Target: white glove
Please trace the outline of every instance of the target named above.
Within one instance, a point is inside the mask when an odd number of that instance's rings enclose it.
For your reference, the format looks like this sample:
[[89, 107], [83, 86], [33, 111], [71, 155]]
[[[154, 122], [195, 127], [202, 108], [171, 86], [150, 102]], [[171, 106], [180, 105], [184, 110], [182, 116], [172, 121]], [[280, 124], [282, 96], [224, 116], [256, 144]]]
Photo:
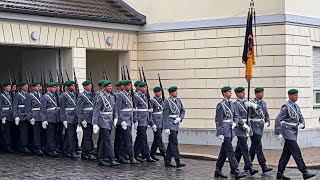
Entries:
[[32, 125], [36, 124], [35, 123], [35, 119], [34, 118], [30, 119], [31, 126]]
[[298, 130], [300, 130], [304, 128], [304, 125], [300, 123], [298, 125]]
[[149, 110], [147, 111], [152, 113], [153, 111], [153, 109], [147, 109]]
[[164, 131], [167, 136], [171, 135], [170, 134], [170, 130], [169, 129], [165, 129]]
[[271, 125], [267, 122], [265, 123], [264, 124], [264, 129], [266, 129]]
[[278, 134], [276, 138], [277, 140], [281, 145], [282, 147], [284, 144], [284, 139], [282, 135], [280, 134], [279, 136]]
[[6, 117], [3, 117], [2, 120], [2, 124], [6, 124]]
[[218, 135], [218, 138], [222, 144], [224, 141], [224, 135]]
[[116, 127], [118, 120], [116, 117], [113, 122], [113, 125]]
[[248, 107], [255, 109], [257, 109], [258, 105], [249, 101], [244, 102], [245, 106]]
[[182, 118], [178, 117], [174, 120], [174, 124], [176, 124], [180, 122], [182, 120], [180, 119]]
[[15, 124], [18, 125], [19, 125], [20, 121], [20, 119], [21, 118], [17, 117], [15, 119]]
[[98, 125], [94, 124], [93, 127], [93, 131], [95, 134], [98, 133], [99, 129]]
[[152, 126], [152, 129], [155, 133], [157, 130], [157, 126], [155, 124]]
[[134, 127], [137, 131], [138, 123], [139, 122], [135, 122], [134, 125]]
[[233, 122], [232, 125], [232, 129], [236, 129], [234, 128], [238, 125], [237, 124]]
[[66, 130], [68, 128], [68, 124], [67, 121], [63, 121], [63, 125], [65, 128]]
[[122, 129], [126, 130], [127, 128], [127, 124], [124, 120], [123, 122], [121, 122]]
[[46, 129], [48, 125], [48, 123], [49, 122], [46, 121], [42, 122], [42, 125], [43, 129]]
[[86, 128], [87, 127], [87, 123], [84, 119], [81, 123], [83, 128]]

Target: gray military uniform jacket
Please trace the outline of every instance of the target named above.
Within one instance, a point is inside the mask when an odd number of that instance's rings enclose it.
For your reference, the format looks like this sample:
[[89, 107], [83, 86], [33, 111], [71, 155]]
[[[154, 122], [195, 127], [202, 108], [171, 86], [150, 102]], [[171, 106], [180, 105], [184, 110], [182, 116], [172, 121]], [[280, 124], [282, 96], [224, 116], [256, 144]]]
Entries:
[[10, 94], [11, 93], [7, 93], [3, 92], [5, 93], [1, 93], [0, 98], [0, 115], [1, 119], [4, 117], [6, 117], [6, 120], [13, 121], [12, 106], [12, 100]]
[[41, 96], [42, 96], [40, 91], [38, 96], [36, 92], [30, 92], [32, 93], [28, 93], [25, 104], [26, 108], [27, 119], [30, 120], [33, 118], [36, 120], [34, 121], [41, 121], [40, 116]]
[[130, 92], [122, 91], [124, 92], [120, 92], [116, 98], [116, 112], [118, 116], [118, 120], [117, 125], [121, 125], [121, 124], [124, 120], [127, 124], [127, 126], [132, 127], [133, 121], [133, 109], [132, 98]]
[[26, 110], [25, 102], [26, 100], [27, 92], [21, 91], [16, 94], [14, 99], [13, 102], [12, 106], [13, 114], [13, 118], [19, 117], [21, 121], [27, 121]]
[[153, 123], [151, 112], [148, 111], [148, 106], [147, 95], [140, 92], [136, 92], [135, 94], [136, 104], [137, 111], [134, 112], [134, 122], [138, 122], [138, 126], [140, 126], [147, 127], [148, 125], [152, 126], [154, 125], [154, 121]]
[[67, 121], [67, 123], [72, 124], [77, 124], [76, 106], [77, 99], [74, 93], [69, 91], [66, 91], [62, 93], [59, 98], [60, 100], [60, 111], [61, 121]]
[[101, 92], [96, 98], [96, 100], [94, 104], [93, 117], [93, 124], [95, 124], [99, 126], [101, 128], [103, 128], [111, 130], [112, 128], [113, 120], [118, 117], [117, 116], [116, 112], [115, 99], [113, 95], [108, 95], [104, 92]]
[[92, 124], [93, 109], [94, 103], [94, 98], [91, 92], [83, 91], [85, 92], [80, 93], [80, 95], [78, 96], [76, 108], [77, 116], [79, 123], [83, 121], [86, 121], [87, 123]]
[[249, 126], [250, 126], [250, 122], [251, 121], [247, 122], [247, 108], [244, 103], [245, 101], [246, 100], [236, 99], [235, 103], [234, 101], [235, 109], [240, 118], [237, 123], [237, 127], [235, 129], [235, 136], [242, 137], [247, 137], [247, 133], [243, 127], [244, 122], [245, 123]]
[[261, 100], [254, 99], [254, 100], [250, 101], [258, 105], [258, 108], [255, 110], [251, 108], [249, 117], [250, 119], [251, 128], [253, 132], [253, 134], [262, 135], [263, 135], [264, 123], [266, 123], [268, 122], [270, 126], [270, 119], [269, 114], [267, 109], [267, 105], [265, 101]]
[[60, 107], [58, 107], [56, 96], [53, 94], [49, 92], [42, 96], [41, 100], [40, 113], [41, 121], [47, 121], [53, 123], [58, 123], [60, 120]]
[[154, 97], [150, 100], [152, 107], [153, 110], [152, 115], [152, 119], [154, 123], [157, 127], [158, 129], [162, 129], [163, 127], [163, 101], [161, 97]]
[[297, 141], [298, 131], [298, 125], [301, 124], [303, 125], [303, 130], [305, 126], [305, 122], [299, 107], [297, 104], [289, 100], [287, 103], [283, 105], [280, 112], [277, 117], [275, 121], [275, 134], [278, 135], [282, 134], [282, 135], [284, 139]]
[[182, 118], [181, 119], [180, 123], [181, 122], [183, 121], [185, 114], [185, 110], [182, 103], [180, 99], [178, 98], [169, 97], [169, 98], [164, 101], [163, 106], [163, 128], [165, 129], [169, 129], [175, 131], [179, 131], [179, 124], [181, 123], [174, 124], [175, 119], [178, 117]]
[[241, 118], [237, 112], [234, 103], [228, 100], [223, 99], [221, 102], [219, 102], [216, 108], [216, 114], [215, 119], [217, 132], [216, 133], [217, 136], [222, 135], [225, 137], [229, 137], [230, 138], [234, 137], [235, 134], [232, 128], [232, 124], [234, 123], [238, 124], [240, 122], [238, 122]]

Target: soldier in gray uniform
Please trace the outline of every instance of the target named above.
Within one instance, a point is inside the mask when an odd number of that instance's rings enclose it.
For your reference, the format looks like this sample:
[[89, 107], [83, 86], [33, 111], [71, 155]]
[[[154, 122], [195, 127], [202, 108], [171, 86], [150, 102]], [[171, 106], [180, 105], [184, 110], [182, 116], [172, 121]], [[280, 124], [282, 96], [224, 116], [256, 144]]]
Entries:
[[57, 88], [57, 86], [55, 82], [51, 82], [47, 84], [47, 87], [48, 91], [46, 94], [42, 96], [41, 101], [40, 112], [40, 116], [42, 123], [42, 127], [47, 130], [46, 131], [46, 135], [47, 141], [46, 140], [47, 145], [48, 155], [52, 157], [56, 157], [60, 154], [56, 152], [57, 146], [56, 138], [57, 128], [57, 124], [59, 123], [60, 119], [60, 108], [57, 103], [57, 99], [55, 95]]
[[[168, 145], [166, 150], [165, 167], [177, 167], [177, 168], [185, 166], [185, 164], [180, 161], [180, 155], [178, 147], [178, 134], [180, 122], [182, 122], [184, 118], [185, 114], [185, 110], [181, 101], [178, 97], [177, 87], [175, 86], [171, 86], [168, 90], [170, 97], [164, 101], [163, 108], [163, 125], [164, 131], [167, 136], [169, 136], [169, 140]], [[174, 158], [176, 162], [176, 166], [172, 164], [171, 163], [171, 159]]]
[[6, 81], [3, 85], [4, 92], [0, 94], [0, 116], [2, 123], [4, 132], [3, 133], [3, 137], [4, 143], [3, 141], [4, 150], [9, 153], [13, 153], [14, 151], [12, 150], [11, 143], [11, 127], [15, 126], [14, 125], [12, 110], [12, 97], [10, 93], [11, 91], [11, 84], [7, 82]]
[[157, 161], [159, 161], [159, 160], [156, 156], [156, 152], [159, 147], [160, 154], [164, 157], [164, 161], [165, 159], [165, 154], [166, 150], [164, 144], [162, 140], [163, 122], [163, 100], [161, 96], [162, 95], [162, 91], [161, 87], [158, 87], [158, 86], [153, 89], [154, 93], [155, 96], [151, 99], [150, 100], [152, 107], [153, 110], [152, 115], [153, 122], [154, 122], [157, 128], [157, 129], [154, 133], [154, 137], [153, 142], [151, 148], [151, 158]]
[[[131, 80], [125, 80], [122, 82], [124, 86], [124, 91], [119, 93], [116, 99], [116, 109], [118, 116], [118, 121], [114, 124], [121, 125], [120, 131], [121, 137], [120, 135], [120, 140], [121, 144], [119, 150], [119, 162], [125, 164], [138, 164], [139, 162], [134, 158], [133, 153], [132, 133], [131, 128], [133, 124], [133, 107], [132, 96], [130, 92], [132, 87], [132, 83]], [[128, 157], [128, 160], [125, 158]]]
[[119, 93], [119, 92], [123, 91], [123, 89], [122, 80], [115, 83], [116, 91], [112, 94], [116, 97]]
[[33, 92], [28, 93], [26, 97], [25, 105], [26, 107], [26, 112], [27, 118], [31, 125], [32, 125], [33, 133], [33, 145], [35, 154], [39, 155], [43, 155], [41, 143], [41, 134], [42, 126], [41, 128], [40, 110], [41, 103], [40, 101], [41, 97], [40, 88], [41, 82], [35, 82], [32, 84], [33, 88]]
[[135, 88], [135, 91], [133, 92], [138, 93], [139, 91], [139, 84], [143, 81], [138, 80], [137, 81], [136, 80], [134, 84]]
[[115, 108], [115, 99], [111, 92], [112, 86], [110, 81], [107, 80], [102, 84], [103, 90], [96, 99], [94, 104], [93, 119], [93, 132], [97, 134], [99, 130], [98, 159], [98, 165], [103, 166], [111, 166], [109, 167], [120, 165], [115, 160], [115, 155], [111, 143], [111, 132], [113, 124], [114, 118], [117, 122], [117, 116]]
[[[134, 112], [134, 117], [135, 127], [137, 131], [137, 134], [136, 139], [134, 145], [134, 149], [135, 157], [138, 161], [143, 162], [146, 160], [148, 162], [156, 162], [150, 156], [150, 150], [148, 145], [147, 132], [148, 125], [150, 125], [155, 133], [156, 130], [157, 132], [157, 128], [152, 119], [152, 114], [151, 116], [152, 110], [148, 108], [148, 101], [146, 92], [147, 90], [147, 83], [145, 82], [140, 82], [138, 86], [139, 86], [139, 92], [136, 93], [135, 96], [137, 108], [137, 111]], [[138, 157], [138, 154], [141, 150], [142, 158]]]
[[255, 93], [255, 99], [251, 101], [253, 103], [258, 105], [257, 109], [250, 108], [249, 117], [251, 127], [253, 134], [250, 138], [252, 143], [249, 152], [252, 162], [254, 159], [256, 153], [257, 155], [258, 161], [262, 169], [262, 172], [265, 173], [273, 170], [266, 165], [266, 160], [263, 153], [262, 144], [261, 140], [263, 134], [263, 130], [269, 127], [270, 125], [270, 120], [267, 108], [267, 106], [266, 102], [262, 100], [264, 96], [264, 88], [262, 87], [258, 87], [254, 89]]
[[[116, 127], [115, 132], [114, 147], [114, 151], [116, 159], [118, 159], [119, 158], [118, 153], [119, 155], [119, 150], [121, 142], [120, 141], [120, 133], [121, 125], [117, 125], [114, 120], [114, 126]], [[114, 95], [115, 101], [116, 99], [119, 94], [119, 93], [123, 91], [123, 87], [122, 80], [121, 80], [116, 83], [115, 82], [116, 90], [114, 93]]]
[[217, 131], [216, 134], [218, 138], [222, 143], [220, 152], [216, 164], [216, 168], [214, 176], [217, 178], [227, 178], [227, 176], [222, 173], [222, 169], [227, 157], [229, 159], [229, 163], [231, 168], [231, 172], [235, 175], [235, 179], [239, 179], [245, 177], [245, 174], [244, 174], [238, 170], [238, 163], [235, 157], [232, 145], [232, 139], [234, 135], [233, 129], [238, 125], [241, 118], [235, 109], [234, 103], [229, 100], [232, 95], [231, 87], [227, 86], [220, 89], [223, 96], [223, 101], [219, 102], [216, 108], [216, 114], [215, 118], [216, 126]]
[[104, 91], [102, 90], [102, 86], [105, 81], [106, 80], [101, 80], [98, 82], [98, 86], [99, 90], [95, 92], [95, 96], [97, 96], [101, 93], [100, 92]]
[[94, 96], [91, 92], [92, 86], [92, 82], [88, 80], [87, 80], [82, 83], [84, 90], [84, 91], [78, 96], [76, 109], [79, 125], [80, 123], [83, 131], [82, 146], [82, 153], [81, 158], [87, 160], [95, 160], [96, 158], [93, 154], [93, 141], [92, 136], [93, 128], [92, 123]]
[[60, 100], [60, 114], [61, 120], [65, 129], [64, 146], [64, 150], [66, 157], [74, 158], [78, 158], [78, 156], [76, 152], [78, 146], [76, 140], [77, 133], [76, 130], [76, 124], [78, 124], [78, 122], [76, 112], [76, 105], [77, 99], [75, 93], [74, 94], [75, 88], [75, 82], [70, 80], [64, 83], [64, 85], [66, 88], [65, 92], [62, 93], [59, 98]]
[[[278, 166], [277, 179], [291, 179], [285, 176], [284, 173], [287, 164], [291, 156], [292, 155], [296, 163], [298, 168], [303, 175], [303, 179], [308, 179], [315, 176], [315, 174], [312, 174], [307, 171], [299, 146], [297, 142], [298, 131], [305, 128], [305, 122], [299, 107], [296, 103], [298, 99], [298, 89], [290, 89], [288, 92], [289, 99], [282, 107], [280, 112], [277, 117], [275, 121], [275, 134], [279, 142], [284, 145], [282, 155], [281, 155]], [[283, 143], [284, 140], [284, 144]]]
[[238, 163], [239, 163], [242, 156], [243, 156], [244, 162], [245, 163], [244, 170], [249, 171], [250, 175], [253, 175], [259, 172], [258, 170], [254, 169], [251, 160], [248, 147], [247, 140], [251, 133], [252, 133], [247, 121], [247, 114], [248, 116], [247, 109], [248, 107], [252, 107], [256, 109], [257, 105], [253, 103], [249, 102], [245, 100], [245, 88], [241, 87], [237, 87], [234, 91], [235, 91], [237, 98], [235, 102], [234, 101], [235, 109], [235, 110], [240, 117], [242, 118], [238, 120], [238, 121], [237, 125], [235, 129], [235, 136], [237, 136], [237, 145], [234, 153]]
[[17, 93], [14, 99], [12, 107], [13, 115], [13, 116], [15, 120], [15, 125], [19, 126], [20, 138], [20, 148], [21, 152], [27, 155], [30, 155], [31, 153], [27, 147], [28, 145], [28, 125], [29, 123], [27, 118], [25, 105], [28, 88], [28, 85], [26, 81], [22, 81], [20, 84], [20, 92]]

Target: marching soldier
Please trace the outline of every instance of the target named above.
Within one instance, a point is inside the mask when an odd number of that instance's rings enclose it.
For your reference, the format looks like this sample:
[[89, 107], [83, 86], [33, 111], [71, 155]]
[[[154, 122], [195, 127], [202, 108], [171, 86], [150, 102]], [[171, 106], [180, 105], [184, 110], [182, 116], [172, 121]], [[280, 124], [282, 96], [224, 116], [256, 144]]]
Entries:
[[78, 121], [77, 122], [76, 109], [76, 101], [77, 103], [76, 97], [74, 93], [75, 89], [75, 82], [70, 80], [70, 81], [65, 82], [64, 87], [65, 85], [66, 89], [60, 96], [60, 114], [61, 120], [65, 129], [64, 146], [64, 152], [66, 153], [66, 157], [74, 158], [78, 158], [78, 156], [76, 153], [77, 147], [78, 147], [76, 139], [77, 134], [76, 130]]
[[237, 87], [234, 91], [235, 91], [237, 98], [235, 102], [234, 101], [235, 109], [235, 110], [238, 114], [242, 118], [238, 120], [237, 126], [235, 129], [235, 136], [237, 136], [237, 143], [236, 148], [234, 153], [238, 163], [240, 162], [241, 156], [243, 156], [244, 161], [245, 165], [244, 170], [249, 171], [250, 175], [253, 175], [259, 172], [258, 170], [254, 169], [251, 160], [248, 147], [247, 140], [251, 132], [251, 130], [248, 124], [247, 119], [247, 115], [248, 115], [247, 111], [247, 107], [253, 107], [255, 110], [257, 107], [257, 105], [253, 103], [249, 102], [245, 100], [245, 88], [241, 87]]
[[239, 179], [247, 176], [238, 170], [238, 163], [235, 157], [232, 145], [232, 139], [234, 135], [233, 130], [239, 123], [240, 118], [239, 115], [235, 109], [234, 103], [229, 100], [232, 95], [231, 87], [225, 85], [221, 90], [223, 97], [223, 101], [219, 102], [216, 108], [216, 114], [215, 119], [217, 131], [217, 135], [218, 139], [222, 142], [221, 149], [216, 164], [216, 168], [214, 176], [217, 178], [227, 178], [227, 176], [222, 173], [222, 168], [227, 158], [229, 159], [229, 163], [231, 168], [231, 173], [234, 173], [235, 179]]
[[122, 81], [119, 81], [115, 83], [116, 91], [112, 94], [116, 97], [119, 93], [119, 92], [123, 90], [123, 88]]
[[102, 90], [102, 86], [105, 81], [106, 80], [101, 80], [98, 82], [98, 86], [99, 90], [95, 92], [96, 97], [97, 96], [101, 93], [100, 92], [104, 91]]
[[26, 108], [26, 112], [27, 118], [30, 123], [33, 127], [32, 126], [33, 132], [33, 145], [35, 154], [39, 155], [43, 155], [41, 142], [42, 137], [41, 136], [42, 126], [41, 128], [40, 109], [41, 103], [40, 101], [42, 96], [40, 92], [41, 82], [35, 82], [32, 84], [33, 90], [33, 92], [31, 92], [27, 95], [25, 104]]
[[284, 140], [284, 145], [282, 154], [280, 158], [278, 166], [277, 179], [282, 179], [286, 180], [291, 178], [285, 176], [284, 173], [287, 164], [291, 156], [292, 155], [300, 171], [303, 175], [303, 179], [308, 179], [315, 176], [315, 174], [312, 174], [307, 171], [299, 146], [297, 142], [298, 131], [305, 128], [305, 122], [299, 107], [296, 103], [298, 99], [298, 90], [294, 89], [288, 90], [289, 99], [282, 107], [280, 112], [277, 117], [275, 121], [275, 134], [279, 142], [283, 145]]
[[55, 82], [51, 82], [47, 84], [47, 88], [48, 92], [44, 95], [43, 95], [41, 99], [40, 114], [41, 119], [43, 128], [46, 129], [46, 134], [47, 142], [46, 140], [48, 151], [48, 155], [52, 157], [56, 157], [60, 154], [56, 152], [57, 148], [56, 136], [57, 132], [57, 124], [59, 123], [60, 119], [60, 108], [57, 103], [57, 99], [55, 95], [57, 88], [57, 86]]
[[122, 82], [124, 86], [124, 91], [119, 93], [116, 100], [116, 109], [118, 116], [118, 121], [114, 124], [121, 125], [120, 132], [121, 136], [120, 137], [120, 141], [121, 143], [118, 154], [119, 156], [119, 162], [125, 164], [139, 164], [139, 162], [134, 158], [133, 153], [132, 136], [132, 132], [131, 128], [133, 124], [133, 107], [132, 96], [130, 92], [132, 87], [132, 81], [130, 80], [125, 80]]
[[[118, 154], [121, 142], [120, 141], [120, 135], [121, 137], [120, 133], [121, 125], [117, 125], [115, 121], [114, 122], [114, 126], [116, 127], [115, 131], [114, 146], [114, 151], [116, 159], [120, 159], [119, 158]], [[115, 82], [116, 90], [114, 93], [114, 97], [116, 101], [118, 94], [119, 96], [119, 93], [123, 91], [123, 87], [122, 80], [121, 80], [116, 83]]]
[[159, 147], [160, 154], [164, 157], [164, 161], [165, 159], [165, 152], [166, 150], [164, 144], [162, 140], [163, 122], [163, 100], [161, 97], [162, 91], [161, 87], [158, 87], [158, 86], [153, 89], [155, 95], [150, 101], [152, 105], [153, 112], [152, 113], [152, 118], [157, 128], [157, 129], [154, 133], [154, 139], [151, 148], [151, 158], [157, 161], [159, 161], [159, 160], [156, 156], [156, 152]]
[[76, 109], [79, 125], [80, 123], [83, 131], [82, 146], [82, 153], [81, 158], [87, 160], [95, 160], [96, 158], [93, 154], [93, 141], [92, 136], [93, 128], [92, 124], [93, 108], [94, 95], [91, 92], [92, 86], [92, 82], [88, 80], [87, 80], [82, 83], [84, 90], [78, 97]]
[[136, 80], [134, 84], [135, 88], [135, 91], [133, 92], [138, 93], [139, 91], [139, 85], [141, 82], [142, 81], [138, 80], [137, 81]]
[[255, 93], [255, 99], [251, 101], [253, 103], [259, 106], [255, 110], [252, 106], [249, 113], [249, 118], [251, 127], [253, 134], [250, 138], [251, 138], [251, 146], [249, 152], [252, 162], [254, 159], [256, 153], [257, 155], [258, 161], [262, 169], [262, 173], [266, 173], [273, 170], [266, 165], [266, 160], [263, 153], [262, 144], [261, 140], [263, 134], [263, 130], [270, 126], [270, 120], [267, 108], [267, 106], [266, 102], [262, 100], [264, 96], [264, 88], [260, 87], [258, 87], [254, 89]]
[[[146, 160], [148, 162], [156, 162], [150, 156], [150, 150], [148, 145], [147, 132], [148, 125], [150, 125], [151, 126], [153, 131], [157, 131], [157, 128], [153, 121], [151, 116], [152, 110], [148, 109], [148, 101], [146, 92], [147, 90], [147, 83], [145, 82], [140, 82], [138, 86], [139, 91], [135, 94], [136, 103], [137, 107], [137, 110], [138, 111], [134, 112], [134, 119], [135, 125], [133, 126], [137, 129], [137, 134], [136, 139], [134, 145], [134, 149], [135, 157], [138, 161], [143, 162]], [[142, 154], [142, 158], [138, 157], [138, 152], [140, 152], [140, 150]]]
[[93, 117], [93, 132], [97, 134], [99, 130], [98, 159], [98, 165], [103, 166], [111, 166], [109, 167], [120, 165], [115, 160], [115, 155], [111, 143], [111, 132], [113, 124], [113, 121], [117, 121], [117, 116], [115, 108], [115, 99], [111, 92], [112, 86], [110, 81], [107, 80], [102, 84], [103, 90], [96, 99], [94, 104]]
[[[184, 118], [185, 114], [185, 110], [180, 99], [178, 97], [177, 86], [173, 86], [168, 89], [168, 90], [170, 97], [164, 101], [163, 108], [163, 120], [164, 124], [163, 125], [164, 131], [167, 136], [169, 136], [169, 140], [168, 145], [166, 150], [165, 167], [177, 167], [177, 168], [185, 166], [185, 164], [180, 161], [180, 155], [178, 147], [178, 134], [180, 122], [182, 122]], [[176, 166], [171, 163], [171, 158], [174, 158], [176, 162]]]
[[26, 81], [22, 81], [20, 84], [20, 92], [16, 93], [16, 95], [13, 101], [12, 109], [13, 111], [13, 116], [15, 120], [15, 125], [19, 126], [20, 138], [20, 147], [21, 152], [27, 155], [28, 155], [32, 154], [28, 148], [27, 149], [28, 143], [28, 125], [29, 123], [26, 114], [26, 109], [25, 105], [28, 88], [28, 85]]
[[12, 98], [10, 93], [11, 89], [11, 84], [7, 82], [6, 81], [3, 85], [4, 92], [2, 94], [1, 92], [0, 101], [0, 115], [4, 131], [3, 133], [4, 141], [4, 150], [9, 153], [13, 153], [14, 151], [12, 150], [11, 143], [11, 127], [13, 127], [14, 126], [12, 110]]

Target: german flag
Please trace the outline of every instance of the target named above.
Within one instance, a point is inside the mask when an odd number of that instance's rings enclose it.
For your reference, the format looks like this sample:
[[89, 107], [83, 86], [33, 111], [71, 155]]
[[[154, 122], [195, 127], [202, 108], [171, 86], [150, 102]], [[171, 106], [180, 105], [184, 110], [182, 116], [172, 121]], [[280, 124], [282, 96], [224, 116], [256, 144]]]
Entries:
[[251, 7], [248, 13], [245, 38], [244, 47], [242, 58], [242, 63], [246, 65], [245, 77], [248, 83], [252, 78], [252, 73], [253, 65], [255, 65], [255, 58], [254, 41], [253, 26], [252, 28], [253, 22], [252, 24], [254, 13], [254, 11]]

